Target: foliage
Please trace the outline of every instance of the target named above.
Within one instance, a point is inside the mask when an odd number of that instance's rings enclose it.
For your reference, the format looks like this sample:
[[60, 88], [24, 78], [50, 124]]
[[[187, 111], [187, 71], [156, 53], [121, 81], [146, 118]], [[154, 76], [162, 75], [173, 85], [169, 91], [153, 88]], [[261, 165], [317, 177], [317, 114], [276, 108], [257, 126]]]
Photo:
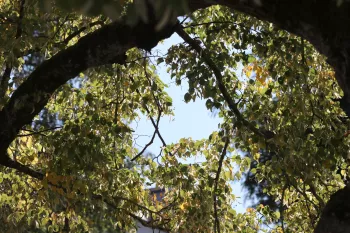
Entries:
[[[22, 174], [13, 169], [2, 167], [0, 175], [0, 220], [5, 232], [108, 232], [129, 230], [135, 227], [135, 219], [144, 224], [176, 232], [212, 232], [213, 228], [225, 232], [311, 232], [317, 221], [324, 205], [332, 193], [344, 186], [344, 178], [348, 173], [348, 157], [347, 120], [336, 100], [341, 92], [335, 80], [333, 71], [309, 43], [296, 36], [276, 28], [270, 24], [224, 7], [213, 6], [188, 15], [178, 34], [189, 36], [184, 43], [173, 45], [164, 57], [135, 48], [128, 51], [126, 63], [106, 65], [89, 69], [56, 90], [43, 111], [29, 124], [24, 127], [7, 150], [11, 158], [45, 175], [42, 180]], [[1, 96], [0, 107], [3, 108], [13, 93], [42, 62], [77, 42], [82, 37], [111, 22], [97, 1], [91, 1], [100, 8], [89, 7], [90, 11], [83, 15], [51, 5], [47, 14], [43, 11], [38, 1], [16, 1], [15, 5], [9, 1], [2, 1], [0, 17], [1, 52], [0, 63], [4, 67], [0, 90]], [[217, 131], [198, 140], [183, 138], [176, 143], [167, 145], [165, 141], [157, 160], [146, 156], [145, 150], [137, 149], [133, 140], [135, 136], [131, 123], [143, 116], [148, 116], [155, 129], [151, 143], [155, 137], [162, 138], [158, 125], [161, 117], [173, 114], [172, 100], [166, 91], [166, 86], [157, 74], [157, 65], [163, 62], [178, 86], [187, 81], [189, 88], [183, 99], [188, 103], [199, 98], [205, 99], [209, 111], [218, 112], [222, 122]], [[258, 197], [256, 205], [242, 214], [234, 210], [235, 198], [230, 183], [245, 180], [252, 197]], [[152, 202], [147, 189], [150, 185], [167, 188], [163, 202]], [[205, 163], [189, 164], [185, 161], [196, 156], [205, 157]], [[123, 12], [129, 3], [122, 1], [118, 11]], [[57, 1], [63, 4], [70, 1]]]

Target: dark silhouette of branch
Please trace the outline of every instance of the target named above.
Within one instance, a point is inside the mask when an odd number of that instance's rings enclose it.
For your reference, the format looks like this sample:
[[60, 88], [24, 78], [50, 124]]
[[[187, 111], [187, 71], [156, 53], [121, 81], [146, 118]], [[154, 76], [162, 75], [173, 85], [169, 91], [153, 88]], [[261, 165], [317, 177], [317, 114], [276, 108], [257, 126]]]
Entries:
[[325, 205], [325, 204], [322, 198], [317, 194], [316, 189], [312, 183], [307, 184], [309, 185], [311, 193], [313, 194], [318, 201], [322, 209]]
[[30, 123], [35, 116], [43, 109], [56, 89], [88, 68], [95, 67], [106, 64], [116, 63], [120, 64], [124, 64], [126, 60], [126, 51], [131, 48], [136, 47], [147, 49], [154, 47], [160, 40], [169, 37], [173, 31], [173, 26], [171, 25], [159, 31], [155, 32], [155, 26], [157, 22], [139, 23], [133, 27], [122, 21], [118, 21], [105, 26], [81, 38], [76, 44], [61, 51], [48, 60], [39, 65], [17, 89], [12, 95], [9, 101], [0, 112], [0, 160], [6, 161], [6, 151], [8, 147], [23, 126]]
[[[145, 220], [141, 217], [129, 211], [119, 207], [102, 196], [103, 195], [94, 194], [90, 197], [93, 199], [102, 201], [115, 210], [118, 209], [122, 209], [127, 212], [129, 216], [133, 217], [136, 220], [140, 221], [141, 224], [148, 227], [155, 227], [161, 230], [169, 230], [160, 226], [162, 225], [160, 224], [155, 224], [157, 225], [154, 224], [160, 220], [155, 220], [151, 218], [149, 221]], [[113, 199], [117, 199], [125, 201], [131, 203], [131, 204], [136, 206], [140, 209], [145, 211], [150, 214], [154, 214], [158, 216], [159, 216], [160, 219], [164, 220], [161, 214], [163, 211], [173, 206], [174, 203], [170, 203], [170, 204], [157, 211], [154, 211], [131, 200], [127, 198], [121, 197], [118, 196]]]
[[[124, 64], [126, 58], [125, 54], [128, 49], [136, 47], [148, 50], [152, 49], [159, 41], [168, 37], [174, 33], [175, 29], [171, 23], [159, 31], [155, 30], [157, 20], [146, 23], [141, 21], [133, 26], [128, 25], [125, 19], [120, 20], [107, 25], [81, 38], [75, 45], [63, 50], [38, 66], [13, 94], [8, 102], [0, 112], [0, 160], [6, 160], [6, 150], [23, 126], [30, 123], [34, 117], [43, 109], [54, 91], [69, 80], [75, 77], [81, 72], [89, 68], [112, 63]], [[335, 69], [337, 81], [344, 92], [344, 106], [350, 106], [350, 69], [349, 34], [350, 14], [349, 16], [350, 3], [344, 0], [340, 8], [333, 0], [326, 0], [319, 2], [309, 0], [305, 1], [286, 0], [280, 5], [280, 0], [262, 1], [249, 0], [245, 1], [235, 0], [202, 1], [198, 0], [187, 0], [191, 12], [216, 4], [220, 4], [272, 23], [279, 27], [297, 35], [309, 41], [318, 51], [326, 56], [330, 65]], [[248, 127], [256, 133], [271, 137], [272, 135], [252, 127], [248, 123]], [[239, 110], [230, 106], [239, 118]]]
[[323, 209], [322, 214], [318, 223], [315, 229], [314, 233], [328, 233], [332, 232], [337, 233], [350, 232], [350, 220], [349, 216], [350, 208], [350, 203], [349, 199], [350, 195], [350, 186], [345, 186], [344, 188], [339, 190], [331, 195], [330, 199]]
[[[74, 45], [58, 53], [37, 67], [12, 95], [10, 99], [0, 112], [0, 164], [37, 177], [41, 175], [27, 167], [9, 159], [6, 152], [8, 147], [15, 138], [24, 125], [31, 123], [33, 119], [45, 106], [54, 92], [62, 85], [82, 72], [89, 68], [113, 63], [124, 64], [126, 59], [125, 52], [133, 47], [150, 50], [161, 40], [167, 38], [174, 33], [174, 25], [169, 25], [158, 32], [154, 29], [158, 22], [151, 21], [147, 23], [139, 22], [135, 26], [131, 26], [123, 19], [105, 26], [83, 37]], [[275, 24], [279, 28], [284, 29], [309, 41], [319, 52], [327, 57], [327, 61], [334, 69], [336, 73], [336, 78], [344, 94], [341, 104], [349, 116], [350, 102], [350, 16], [350, 1], [342, 1], [340, 8], [334, 0], [313, 1], [309, 0], [285, 0], [282, 5], [280, 0], [259, 1], [251, 0], [222, 0], [212, 1], [188, 0], [190, 12], [215, 4], [219, 4]], [[255, 133], [266, 138], [273, 137], [272, 134], [256, 128], [244, 119], [232, 100], [224, 85], [219, 84], [222, 79], [220, 71], [210, 65], [215, 65], [208, 56], [206, 61], [216, 76], [220, 90], [232, 111], [236, 114], [237, 119], [242, 121], [245, 126]], [[189, 39], [192, 39], [178, 27], [177, 31]], [[193, 45], [198, 48], [203, 51], [197, 43]], [[5, 20], [9, 20], [1, 16]]]
[[41, 180], [44, 178], [44, 174], [38, 171], [36, 171], [32, 169], [28, 166], [22, 164], [9, 158], [9, 157], [6, 153], [6, 158], [8, 159], [4, 160], [5, 159], [0, 160], [0, 164], [6, 167], [14, 169], [20, 172], [30, 176], [37, 179]]
[[222, 168], [223, 162], [226, 155], [228, 146], [230, 141], [228, 135], [226, 138], [225, 144], [220, 157], [218, 164], [219, 164], [218, 168], [214, 182], [214, 192], [213, 196], [214, 206], [214, 219], [215, 217], [214, 226], [214, 233], [216, 232], [220, 233], [220, 222], [218, 217], [217, 196], [218, 182], [219, 184], [220, 175]]
[[17, 39], [21, 37], [22, 33], [22, 23], [24, 15], [24, 10], [25, 0], [21, 0], [20, 5], [19, 15], [17, 28], [15, 38]]
[[37, 134], [44, 136], [48, 136], [42, 133], [50, 131], [54, 131], [53, 130], [64, 128], [62, 126], [59, 126], [55, 127], [39, 131], [28, 130], [26, 129], [22, 129], [22, 131], [27, 131], [31, 133], [25, 134], [20, 134], [16, 137], [25, 137], [35, 135], [39, 135]]
[[157, 222], [152, 219], [148, 220], [148, 221], [124, 209], [123, 210], [127, 212], [129, 216], [130, 216], [134, 219], [140, 222], [143, 226], [148, 227], [153, 229], [156, 228], [159, 230], [165, 231], [166, 232], [170, 232], [170, 229], [162, 227], [161, 225], [155, 225], [154, 222]]
[[301, 191], [298, 187], [297, 185], [290, 181], [287, 175], [284, 177], [286, 177], [289, 184], [291, 184], [292, 187], [300, 194], [304, 197], [306, 201], [311, 203], [317, 211], [318, 208], [319, 210], [319, 206], [316, 203], [309, 199], [309, 198], [306, 193], [306, 192]]
[[177, 25], [176, 29], [176, 33], [187, 43], [202, 57], [207, 66], [211, 69], [216, 79], [218, 87], [221, 93], [228, 105], [230, 109], [235, 115], [238, 121], [242, 123], [246, 127], [250, 130], [257, 135], [265, 138], [270, 139], [274, 137], [274, 133], [270, 131], [264, 129], [260, 129], [256, 128], [253, 124], [246, 120], [241, 114], [236, 104], [231, 97], [227, 90], [223, 81], [223, 77], [219, 69], [211, 58], [208, 52], [199, 45], [197, 41], [191, 38], [184, 30], [181, 25]]
[[[10, 159], [6, 162], [6, 164], [2, 164], [4, 162], [2, 160], [1, 162], [2, 166], [3, 165], [7, 167], [15, 169], [18, 171], [28, 175], [39, 180], [43, 180], [45, 176], [44, 175], [43, 173], [34, 170], [24, 165]], [[133, 201], [127, 198], [121, 197], [117, 196], [119, 197], [115, 197], [115, 199], [119, 199], [125, 201], [126, 201], [138, 207], [138, 208], [153, 214], [159, 215], [160, 219], [161, 217], [162, 219], [161, 212], [165, 210], [173, 205], [173, 203], [169, 204], [171, 205], [166, 206], [158, 211], [152, 211], [152, 210]], [[98, 200], [102, 201], [108, 205], [114, 207], [112, 208], [117, 209], [119, 208], [106, 199], [101, 195], [92, 194], [92, 199]], [[139, 221], [146, 226], [150, 226], [148, 225], [152, 222], [145, 221], [147, 220], [142, 220], [142, 218], [138, 217], [137, 220], [141, 220], [143, 221]], [[67, 190], [59, 185], [50, 183], [49, 184], [58, 188], [61, 188], [65, 193], [66, 191]], [[129, 212], [129, 215], [135, 219], [135, 215]]]
[[5, 69], [2, 76], [0, 80], [0, 99], [4, 98], [6, 94], [8, 87], [8, 85], [10, 78], [12, 70], [12, 66], [8, 63], [6, 63], [5, 68]]
[[[155, 129], [156, 132], [164, 147], [168, 146], [167, 145], [164, 139], [159, 131], [158, 125], [157, 124], [151, 115], [151, 112], [145, 103], [143, 103], [143, 106], [149, 116], [150, 119], [152, 124]], [[134, 83], [135, 83], [134, 79], [130, 75], [130, 80]], [[141, 92], [137, 89], [136, 88], [136, 92], [141, 96]], [[173, 155], [171, 154], [173, 153], [169, 152], [170, 155]]]
[[162, 113], [159, 113], [157, 118], [156, 127], [156, 128], [151, 139], [139, 153], [130, 160], [133, 161], [134, 161], [142, 155], [146, 150], [149, 146], [153, 144], [155, 137], [157, 133], [157, 130], [159, 125], [161, 114]]

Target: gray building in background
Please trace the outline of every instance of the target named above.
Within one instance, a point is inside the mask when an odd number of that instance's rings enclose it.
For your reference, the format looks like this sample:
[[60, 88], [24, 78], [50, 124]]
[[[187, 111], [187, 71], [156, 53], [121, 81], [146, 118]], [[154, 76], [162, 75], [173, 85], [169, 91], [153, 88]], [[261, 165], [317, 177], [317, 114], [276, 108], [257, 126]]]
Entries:
[[[160, 202], [161, 200], [162, 202], [165, 193], [165, 189], [163, 188], [151, 188], [149, 189], [151, 198], [155, 201], [155, 200]], [[138, 228], [137, 233], [165, 233], [167, 232], [157, 229], [151, 229], [153, 228], [143, 226], [142, 224], [138, 222], [137, 224]]]

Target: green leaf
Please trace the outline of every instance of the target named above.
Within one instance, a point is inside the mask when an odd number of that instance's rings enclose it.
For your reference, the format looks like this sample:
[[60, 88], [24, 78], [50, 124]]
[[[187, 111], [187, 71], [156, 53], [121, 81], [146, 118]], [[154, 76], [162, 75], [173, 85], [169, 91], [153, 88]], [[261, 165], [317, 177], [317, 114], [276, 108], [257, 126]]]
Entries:
[[191, 94], [190, 93], [186, 93], [184, 96], [184, 99], [187, 104], [192, 98]]

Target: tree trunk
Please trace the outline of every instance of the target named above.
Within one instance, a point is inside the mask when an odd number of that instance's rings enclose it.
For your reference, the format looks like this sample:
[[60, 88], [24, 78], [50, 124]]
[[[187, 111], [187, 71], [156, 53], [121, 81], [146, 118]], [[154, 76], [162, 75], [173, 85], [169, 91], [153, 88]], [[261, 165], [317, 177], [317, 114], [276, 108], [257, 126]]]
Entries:
[[346, 187], [340, 190], [333, 194], [323, 210], [322, 214], [314, 233], [350, 233], [350, 187]]

